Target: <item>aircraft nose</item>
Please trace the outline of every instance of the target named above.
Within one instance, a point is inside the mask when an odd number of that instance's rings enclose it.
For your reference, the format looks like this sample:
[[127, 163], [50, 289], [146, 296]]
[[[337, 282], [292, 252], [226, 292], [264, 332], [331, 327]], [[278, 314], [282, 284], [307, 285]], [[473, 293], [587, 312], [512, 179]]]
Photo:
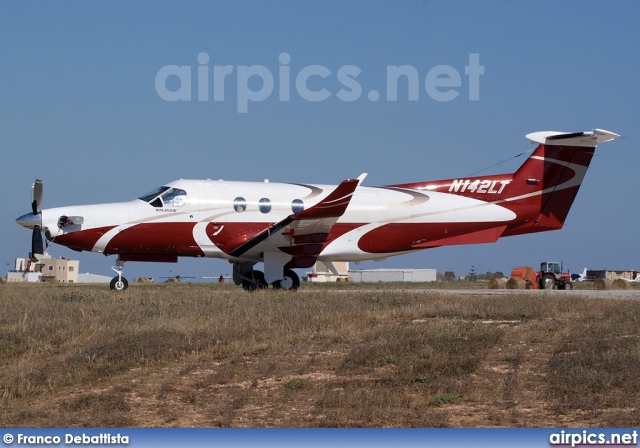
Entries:
[[32, 212], [27, 214], [23, 215], [16, 219], [16, 223], [24, 227], [29, 229], [33, 229], [35, 225], [42, 226], [42, 219], [41, 215], [34, 215]]

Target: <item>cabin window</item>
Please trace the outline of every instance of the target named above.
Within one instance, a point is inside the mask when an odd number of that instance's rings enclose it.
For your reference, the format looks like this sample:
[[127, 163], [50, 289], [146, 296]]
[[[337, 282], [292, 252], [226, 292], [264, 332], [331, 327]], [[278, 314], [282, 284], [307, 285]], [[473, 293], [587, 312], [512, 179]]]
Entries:
[[267, 198], [261, 198], [259, 202], [259, 211], [265, 214], [270, 212], [271, 210], [271, 201]]
[[302, 212], [304, 209], [304, 204], [302, 200], [298, 199], [294, 199], [292, 202], [291, 208], [293, 213], [296, 214]]
[[241, 213], [245, 211], [247, 206], [246, 200], [242, 197], [238, 197], [234, 199], [233, 204], [234, 210], [239, 213]]

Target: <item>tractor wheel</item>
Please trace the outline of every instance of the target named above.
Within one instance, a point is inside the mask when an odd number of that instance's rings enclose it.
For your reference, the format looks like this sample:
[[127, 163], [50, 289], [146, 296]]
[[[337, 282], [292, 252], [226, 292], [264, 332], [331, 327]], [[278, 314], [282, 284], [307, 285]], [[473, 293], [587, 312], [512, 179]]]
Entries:
[[550, 290], [555, 288], [556, 284], [556, 280], [554, 275], [550, 274], [547, 274], [543, 276], [542, 281], [542, 285], [543, 289], [545, 289]]

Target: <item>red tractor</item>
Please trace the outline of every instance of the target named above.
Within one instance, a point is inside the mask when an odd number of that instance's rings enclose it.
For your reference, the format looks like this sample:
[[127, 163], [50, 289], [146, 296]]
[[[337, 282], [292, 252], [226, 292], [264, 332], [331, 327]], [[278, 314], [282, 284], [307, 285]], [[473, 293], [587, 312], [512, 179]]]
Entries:
[[572, 285], [571, 280], [571, 274], [568, 272], [562, 272], [561, 264], [557, 262], [542, 262], [540, 266], [540, 270], [537, 277], [538, 283], [541, 289], [550, 289], [571, 290]]

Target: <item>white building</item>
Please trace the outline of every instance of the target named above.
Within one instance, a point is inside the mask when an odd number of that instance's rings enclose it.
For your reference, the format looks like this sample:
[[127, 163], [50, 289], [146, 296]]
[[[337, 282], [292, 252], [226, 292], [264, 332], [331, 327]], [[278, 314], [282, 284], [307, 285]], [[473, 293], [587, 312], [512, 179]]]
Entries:
[[310, 282], [330, 282], [343, 281], [366, 282], [427, 282], [436, 281], [437, 269], [385, 269], [363, 270], [349, 270], [349, 263], [345, 262], [335, 262], [330, 265], [320, 262], [316, 262], [313, 272], [307, 273]]
[[353, 282], [427, 282], [436, 281], [437, 269], [375, 269], [373, 270], [359, 270], [349, 271], [349, 276]]
[[68, 260], [64, 258], [52, 258], [46, 253], [44, 258], [36, 262], [31, 261], [30, 259], [16, 258], [15, 263], [15, 269], [7, 273], [7, 282], [48, 282], [71, 283], [77, 283], [79, 262], [78, 260]]
[[314, 265], [313, 272], [307, 273], [308, 280], [311, 282], [324, 282], [349, 281], [349, 262], [334, 262], [329, 265], [319, 261]]
[[87, 273], [78, 273], [77, 283], [108, 283], [111, 281], [112, 277], [102, 275]]

